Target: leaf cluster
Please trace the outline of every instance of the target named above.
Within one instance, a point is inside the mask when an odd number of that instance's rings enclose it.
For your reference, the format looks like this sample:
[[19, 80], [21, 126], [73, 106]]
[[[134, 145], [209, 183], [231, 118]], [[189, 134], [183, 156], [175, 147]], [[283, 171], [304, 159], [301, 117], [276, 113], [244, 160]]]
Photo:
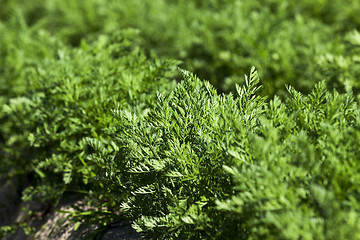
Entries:
[[[131, 220], [136, 230], [153, 239], [360, 239], [360, 216], [359, 121], [359, 68], [359, 38], [358, 1], [302, 1], [298, 3], [287, 1], [221, 1], [146, 0], [116, 1], [38, 1], [0, 0], [0, 179], [10, 179], [14, 176], [29, 180], [30, 184], [22, 193], [23, 201], [57, 202], [68, 193], [77, 191], [93, 207], [90, 211], [71, 211], [68, 219], [78, 227], [84, 222], [106, 227], [118, 220]], [[22, 226], [28, 233], [31, 229], [24, 221], [11, 226], [4, 226], [0, 230], [2, 236]], [[250, 65], [257, 65], [263, 75], [261, 84], [257, 71]], [[185, 70], [178, 68], [179, 62], [168, 57], [181, 58]], [[242, 74], [250, 68], [250, 74], [243, 79]], [[211, 81], [201, 80], [193, 72]]]
[[171, 239], [183, 238], [194, 239], [336, 239], [340, 236], [345, 239], [357, 239], [359, 235], [359, 194], [357, 188], [360, 179], [357, 158], [359, 154], [359, 109], [351, 94], [329, 93], [324, 82], [319, 82], [307, 97], [289, 86], [287, 100], [283, 103], [278, 96], [268, 103], [257, 95], [259, 78], [253, 67], [242, 85], [237, 87], [237, 95], [218, 95], [208, 82], [203, 82], [187, 71], [182, 71], [184, 79], [168, 97], [158, 95], [157, 106], [144, 118], [139, 118], [127, 111], [118, 113], [117, 118], [125, 132], [117, 134], [115, 142], [121, 147], [119, 153], [113, 155], [112, 164], [103, 180], [116, 196], [116, 201], [134, 222], [133, 227], [153, 239], [164, 237]]
[[[1, 127], [0, 125], [1, 174], [9, 179], [15, 176], [19, 177], [26, 176], [31, 179], [31, 186], [23, 192], [23, 201], [38, 200], [43, 203], [58, 202], [65, 192], [78, 192], [87, 195], [95, 194], [100, 202], [106, 200], [102, 190], [103, 185], [95, 178], [104, 166], [103, 161], [93, 161], [93, 154], [98, 151], [102, 153], [110, 153], [119, 149], [106, 133], [114, 127], [112, 109], [124, 110], [130, 108], [139, 116], [146, 115], [147, 109], [153, 105], [157, 90], [165, 94], [175, 86], [173, 79], [178, 62], [173, 60], [162, 60], [155, 57], [149, 59], [141, 48], [141, 42], [137, 29], [120, 30], [110, 35], [101, 35], [92, 42], [83, 41], [78, 48], [60, 47], [50, 55], [42, 60], [35, 58], [33, 63], [20, 62], [18, 70], [3, 71], [2, 80], [12, 82], [15, 86], [25, 84], [26, 89], [16, 89], [3, 96], [3, 104], [0, 109]], [[38, 45], [37, 38], [32, 38], [30, 34], [26, 36], [29, 43], [16, 51], [35, 56], [40, 52], [32, 47]], [[4, 56], [5, 69], [14, 65], [15, 58], [9, 53]], [[11, 89], [11, 85], [5, 84], [4, 86]], [[110, 200], [108, 206], [113, 207]], [[99, 145], [101, 139], [103, 145]]]
[[[318, 59], [328, 55], [346, 58], [347, 54], [341, 51], [340, 42], [346, 40], [346, 35], [359, 28], [360, 23], [357, 17], [360, 7], [359, 2], [355, 0], [319, 0], [313, 1], [307, 0], [299, 2], [273, 0], [269, 1], [234, 0], [230, 1], [215, 0], [204, 3], [200, 1], [189, 2], [181, 0], [172, 1], [158, 0], [109, 0], [105, 4], [96, 0], [78, 1], [65, 0], [60, 3], [53, 0], [42, 1], [33, 0], [24, 4], [20, 0], [10, 1], [3, 0], [0, 18], [7, 24], [16, 14], [22, 16], [22, 25], [45, 29], [53, 36], [73, 46], [79, 46], [82, 40], [96, 39], [98, 34], [111, 32], [125, 28], [137, 28], [141, 30], [141, 34], [144, 39], [146, 51], [151, 50], [164, 57], [183, 60], [182, 67], [196, 73], [201, 78], [209, 80], [220, 92], [236, 92], [234, 85], [242, 83], [242, 74], [255, 64], [263, 74], [262, 80], [264, 86], [262, 94], [272, 98], [275, 94], [284, 97], [286, 93], [283, 88], [283, 84], [290, 84], [303, 93], [309, 93], [318, 81], [323, 80], [323, 73], [317, 65]], [[329, 87], [338, 89], [349, 88], [349, 80], [343, 81], [341, 76], [336, 76]]]

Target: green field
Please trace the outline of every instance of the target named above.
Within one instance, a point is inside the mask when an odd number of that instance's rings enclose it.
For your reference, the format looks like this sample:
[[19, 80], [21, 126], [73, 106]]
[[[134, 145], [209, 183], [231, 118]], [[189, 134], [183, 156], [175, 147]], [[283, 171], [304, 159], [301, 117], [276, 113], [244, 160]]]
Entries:
[[[360, 49], [360, 2], [355, 0], [285, 0], [211, 0], [207, 1], [161, 0], [65, 0], [61, 1], [49, 0], [0, 0], [0, 184], [5, 185], [14, 180], [21, 183], [17, 188], [25, 207], [34, 202], [57, 209], [60, 199], [75, 195], [85, 200], [92, 210], [73, 212], [69, 218], [76, 226], [93, 224], [99, 229], [87, 238], [100, 233], [110, 224], [117, 221], [132, 221], [132, 227], [147, 239], [339, 240], [360, 240]], [[21, 228], [31, 237], [35, 230], [28, 225], [40, 215], [34, 210], [28, 208], [26, 221], [0, 227], [0, 237], [5, 237]]]

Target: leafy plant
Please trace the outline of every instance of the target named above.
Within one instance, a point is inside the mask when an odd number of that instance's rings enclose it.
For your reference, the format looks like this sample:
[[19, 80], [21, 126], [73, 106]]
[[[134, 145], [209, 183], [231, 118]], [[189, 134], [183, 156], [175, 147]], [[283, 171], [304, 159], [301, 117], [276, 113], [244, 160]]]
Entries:
[[[260, 132], [251, 136], [250, 150], [252, 154], [253, 164], [234, 167], [223, 166], [225, 170], [233, 176], [235, 182], [234, 187], [234, 195], [226, 201], [217, 201], [218, 209], [228, 212], [228, 221], [240, 223], [237, 227], [245, 228], [250, 239], [358, 239], [360, 235], [359, 222], [359, 194], [357, 190], [359, 175], [359, 170], [357, 166], [359, 134], [359, 109], [350, 94], [339, 95], [336, 91], [330, 93], [326, 91], [325, 82], [320, 82], [309, 96], [304, 96], [289, 86], [288, 90], [290, 95], [285, 104], [276, 98], [270, 102], [265, 115], [260, 118], [261, 123]], [[242, 236], [239, 232], [236, 237]], [[233, 233], [233, 229], [228, 230]]]
[[139, 231], [143, 231], [156, 239], [161, 236], [166, 238], [181, 237], [190, 237], [194, 238], [209, 237], [216, 231], [216, 226], [222, 217], [214, 214], [215, 199], [222, 199], [231, 194], [231, 179], [225, 173], [222, 166], [226, 163], [234, 164], [238, 161], [248, 161], [246, 157], [247, 147], [247, 135], [257, 128], [256, 118], [261, 114], [264, 103], [264, 99], [253, 94], [259, 89], [256, 85], [259, 80], [254, 67], [243, 87], [238, 88], [239, 97], [236, 101], [231, 94], [219, 96], [211, 85], [207, 82], [202, 82], [192, 74], [186, 71], [182, 71], [185, 79], [167, 98], [159, 93], [156, 107], [144, 118], [139, 118], [134, 114], [127, 111], [116, 111], [120, 131], [115, 137], [120, 152], [111, 158], [101, 153], [97, 159], [110, 159], [103, 165], [110, 166], [106, 170], [106, 175], [102, 176], [104, 183], [108, 185], [112, 194], [116, 196], [119, 203], [130, 218], [136, 220], [133, 226]]
[[322, 72], [322, 74], [327, 80], [327, 85], [331, 88], [335, 88], [340, 90], [338, 91], [347, 92], [352, 91], [356, 97], [357, 101], [359, 102], [359, 76], [360, 71], [358, 65], [359, 60], [360, 62], [360, 50], [360, 33], [355, 30], [346, 35], [343, 42], [340, 45], [338, 53], [328, 53], [318, 58], [318, 65]]
[[110, 0], [105, 3], [97, 0], [90, 0], [85, 2], [65, 0], [60, 3], [53, 0], [42, 1], [33, 0], [24, 4], [20, 1], [3, 1], [0, 19], [6, 23], [10, 22], [15, 13], [22, 16], [22, 25], [45, 30], [65, 43], [75, 47], [80, 45], [82, 40], [95, 40], [99, 34], [108, 34], [118, 29], [131, 28], [140, 28], [146, 52], [154, 51], [162, 57], [179, 59], [183, 61], [182, 67], [196, 73], [201, 78], [209, 80], [220, 92], [236, 92], [235, 85], [242, 82], [242, 75], [254, 64], [263, 74], [263, 95], [272, 98], [275, 94], [282, 97], [287, 94], [282, 85], [289, 84], [304, 93], [309, 93], [317, 82], [323, 80], [323, 75], [316, 63], [318, 58], [327, 54], [338, 56], [339, 52], [339, 43], [344, 40], [345, 35], [359, 28], [360, 21], [356, 17], [360, 7], [359, 1], [354, 0], [310, 1], [306, 0], [299, 2], [273, 0], [269, 1], [234, 0], [230, 1], [215, 0], [204, 3], [197, 1], [190, 2], [181, 0], [172, 1], [156, 0]]
[[112, 159], [104, 165], [109, 166], [101, 179], [130, 218], [135, 220], [133, 227], [151, 238], [165, 237], [171, 239], [175, 238], [258, 239], [334, 239], [339, 236], [349, 239], [357, 239], [359, 232], [359, 207], [357, 190], [359, 170], [356, 166], [359, 132], [358, 128], [359, 110], [350, 93], [341, 95], [335, 91], [331, 93], [326, 90], [325, 82], [320, 82], [307, 97], [288, 86], [289, 96], [284, 104], [277, 96], [266, 105], [264, 98], [257, 96], [259, 79], [253, 67], [249, 78], [245, 78], [243, 86], [237, 88], [237, 99], [231, 95], [220, 95], [206, 82], [202, 82], [190, 72], [183, 71], [184, 80], [168, 97], [158, 96], [157, 106], [143, 119], [127, 111], [116, 111], [121, 131], [113, 137], [120, 147], [118, 154], [99, 155], [98, 159]]
[[[173, 87], [175, 82], [171, 80], [178, 61], [166, 60], [160, 60], [156, 58], [148, 59], [140, 49], [140, 43], [136, 30], [130, 29], [116, 32], [110, 36], [104, 35], [92, 43], [82, 42], [81, 48], [73, 49], [64, 47], [58, 50], [55, 58], [45, 60], [33, 66], [27, 67], [28, 88], [26, 94], [20, 97], [12, 98], [2, 107], [1, 112], [5, 123], [2, 127], [2, 133], [6, 141], [0, 145], [2, 149], [6, 154], [0, 163], [5, 167], [1, 171], [23, 169], [17, 174], [33, 174], [36, 187], [24, 192], [23, 201], [40, 198], [41, 202], [58, 201], [64, 192], [73, 191], [88, 194], [92, 192], [97, 194], [100, 201], [104, 201], [107, 197], [102, 194], [102, 185], [94, 179], [103, 167], [103, 160], [98, 162], [90, 161], [86, 155], [95, 151], [110, 152], [116, 151], [118, 147], [105, 134], [113, 125], [112, 108], [126, 109], [130, 108], [141, 116], [146, 113], [148, 108], [152, 105], [157, 91], [162, 92]], [[26, 121], [19, 122], [19, 118]], [[102, 141], [105, 145], [98, 145]], [[49, 195], [48, 190], [54, 193]], [[110, 201], [107, 206], [112, 206]]]
[[[31, 182], [23, 194], [23, 201], [37, 200], [45, 204], [56, 203], [70, 192], [80, 193], [92, 207], [90, 211], [73, 210], [67, 219], [78, 227], [84, 223], [97, 224], [99, 234], [114, 221], [131, 220], [136, 230], [153, 239], [359, 239], [360, 199], [358, 190], [360, 182], [358, 162], [359, 150], [359, 108], [354, 98], [359, 102], [359, 41], [358, 0], [306, 1], [297, 2], [272, 0], [268, 1], [182, 1], [147, 0], [117, 1], [39, 1], [0, 0], [0, 168], [1, 180], [18, 176]], [[29, 234], [33, 229], [26, 222], [39, 215], [30, 210], [24, 221], [0, 228], [0, 235], [4, 236], [22, 226]], [[262, 84], [254, 67], [244, 82], [242, 74], [255, 64], [263, 75]], [[184, 70], [176, 71], [180, 62], [169, 58], [181, 59]], [[202, 81], [191, 71], [211, 82]]]

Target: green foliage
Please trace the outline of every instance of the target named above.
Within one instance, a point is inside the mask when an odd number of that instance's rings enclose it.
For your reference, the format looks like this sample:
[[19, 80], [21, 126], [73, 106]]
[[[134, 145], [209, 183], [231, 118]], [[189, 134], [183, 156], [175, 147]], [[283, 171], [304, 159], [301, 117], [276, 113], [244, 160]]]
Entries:
[[[26, 73], [27, 91], [22, 92], [21, 96], [10, 98], [1, 109], [1, 134], [3, 141], [0, 142], [1, 150], [5, 154], [1, 156], [2, 173], [15, 170], [19, 174], [33, 174], [37, 180], [35, 188], [28, 188], [23, 194], [23, 201], [39, 199], [43, 202], [50, 201], [57, 201], [65, 191], [75, 191], [86, 192], [90, 189], [99, 195], [98, 199], [107, 198], [102, 195], [101, 186], [93, 179], [103, 167], [102, 162], [90, 161], [85, 154], [90, 155], [93, 151], [112, 152], [119, 148], [104, 134], [112, 127], [113, 121], [111, 109], [125, 109], [130, 108], [140, 116], [146, 114], [146, 109], [153, 105], [157, 91], [162, 92], [173, 88], [175, 82], [171, 80], [175, 72], [177, 61], [167, 60], [160, 60], [156, 58], [148, 59], [140, 48], [141, 43], [137, 30], [130, 29], [117, 32], [109, 36], [102, 35], [92, 43], [82, 42], [79, 48], [73, 49], [65, 47], [58, 49], [55, 56], [25, 67], [22, 71]], [[107, 145], [97, 145], [100, 140]]]
[[336, 91], [332, 94], [325, 91], [325, 82], [317, 85], [309, 96], [303, 96], [292, 88], [289, 88], [290, 97], [284, 105], [277, 97], [270, 102], [266, 115], [261, 118], [261, 131], [257, 134], [252, 136], [250, 146], [253, 154], [254, 164], [250, 166], [230, 167], [224, 167], [235, 179], [235, 195], [225, 201], [217, 201], [218, 208], [229, 213], [230, 219], [239, 221], [245, 226], [251, 239], [358, 239], [360, 235], [359, 221], [360, 217], [359, 193], [357, 189], [359, 182], [359, 168], [357, 163], [359, 154], [359, 111], [350, 94], [340, 96]]
[[25, 93], [28, 88], [27, 73], [27, 69], [38, 65], [38, 62], [47, 59], [51, 59], [55, 56], [57, 49], [62, 48], [63, 44], [57, 39], [53, 37], [46, 31], [45, 31], [38, 26], [28, 27], [23, 16], [19, 11], [15, 11], [6, 22], [0, 22], [0, 32], [2, 33], [0, 37], [0, 103], [4, 104], [9, 98], [21, 96]]
[[136, 220], [134, 227], [139, 231], [144, 231], [152, 237], [179, 238], [194, 238], [209, 237], [217, 231], [216, 227], [222, 216], [217, 216], [214, 211], [216, 199], [222, 199], [232, 193], [231, 180], [223, 169], [223, 164], [235, 164], [239, 162], [249, 162], [247, 155], [248, 146], [246, 137], [258, 127], [256, 120], [263, 110], [264, 99], [255, 95], [258, 89], [256, 84], [260, 81], [254, 67], [243, 86], [238, 88], [239, 99], [235, 100], [231, 94], [219, 96], [211, 85], [207, 82], [202, 82], [192, 74], [186, 71], [182, 70], [185, 80], [167, 98], [159, 93], [156, 107], [144, 118], [138, 118], [133, 114], [126, 111], [120, 111], [117, 115], [120, 129], [125, 129], [116, 136], [120, 151], [112, 159], [103, 154], [97, 158], [111, 160], [104, 166], [112, 166], [107, 169], [104, 184], [108, 184], [113, 194], [117, 194], [117, 201], [131, 218]]
[[[27, 68], [28, 87], [26, 96], [11, 99], [3, 108], [3, 113], [11, 126], [11, 129], [19, 129], [19, 135], [28, 137], [28, 147], [34, 156], [33, 162], [24, 162], [25, 165], [32, 164], [42, 178], [41, 170], [52, 165], [55, 172], [65, 172], [63, 179], [66, 184], [70, 182], [75, 171], [80, 171], [85, 184], [89, 179], [94, 176], [93, 167], [87, 165], [83, 156], [87, 146], [85, 138], [101, 139], [104, 131], [113, 124], [110, 109], [115, 108], [125, 109], [132, 105], [140, 115], [144, 113], [146, 107], [150, 106], [157, 90], [162, 91], [166, 88], [171, 88], [171, 84], [168, 79], [171, 75], [171, 68], [176, 63], [171, 61], [152, 60], [148, 61], [137, 45], [132, 43], [138, 32], [132, 30], [116, 33], [111, 37], [101, 36], [98, 41], [90, 45], [84, 41], [79, 49], [59, 49], [57, 58], [42, 62], [39, 66]], [[18, 143], [14, 140], [6, 143], [10, 150]], [[26, 122], [19, 123], [16, 119], [26, 119]], [[24, 137], [18, 141], [23, 145]], [[111, 144], [107, 150], [112, 151]], [[11, 131], [12, 137], [17, 136]], [[77, 169], [80, 165], [84, 168]], [[18, 147], [17, 151], [22, 151]]]
[[[322, 239], [358, 239], [360, 233], [359, 224], [360, 211], [358, 187], [360, 178], [357, 157], [359, 153], [359, 109], [350, 93], [341, 95], [335, 91], [331, 93], [327, 91], [325, 82], [319, 83], [307, 97], [288, 86], [289, 96], [284, 104], [277, 96], [267, 104], [257, 94], [259, 78], [253, 67], [241, 88], [237, 87], [237, 99], [231, 95], [220, 95], [206, 82], [202, 82], [190, 72], [183, 71], [184, 80], [168, 97], [158, 96], [157, 105], [145, 118], [139, 118], [127, 111], [117, 113], [120, 129], [126, 130], [115, 135], [120, 151], [105, 165], [109, 166], [103, 179], [124, 211], [135, 221], [134, 228], [152, 238], [225, 239]], [[99, 159], [107, 159], [100, 155]]]
[[345, 35], [344, 41], [339, 45], [339, 51], [331, 54], [329, 53], [319, 57], [318, 64], [317, 64], [321, 70], [322, 74], [327, 80], [327, 84], [331, 87], [335, 87], [343, 92], [347, 92], [352, 91], [357, 98], [357, 102], [360, 102], [360, 85], [359, 81], [360, 73], [359, 63], [360, 59], [360, 33], [356, 30], [355, 30]]
[[[22, 201], [56, 202], [71, 190], [81, 194], [93, 208], [83, 211], [78, 208], [67, 217], [78, 228], [83, 222], [100, 225], [99, 234], [115, 220], [132, 220], [134, 229], [153, 239], [360, 239], [360, 218], [359, 119], [359, 45], [359, 2], [354, 0], [341, 1], [307, 0], [297, 2], [273, 0], [269, 1], [231, 0], [191, 1], [138, 0], [38, 1], [0, 0], [0, 175], [19, 176], [32, 180], [23, 194]], [[0, 228], [0, 235], [4, 236], [20, 227], [32, 231], [25, 221]], [[175, 71], [180, 62], [169, 58], [181, 59], [184, 70]], [[262, 74], [262, 84], [256, 71], [252, 65], [256, 65]], [[212, 82], [202, 81], [191, 72]], [[241, 77], [250, 67], [250, 75]], [[176, 85], [175, 78], [183, 80]]]
[[[136, 28], [141, 30], [141, 34], [145, 40], [145, 47], [147, 51], [151, 50], [162, 56], [183, 60], [183, 67], [210, 81], [220, 92], [236, 92], [235, 83], [241, 83], [243, 74], [254, 64], [263, 73], [263, 95], [272, 97], [276, 94], [282, 97], [286, 94], [283, 88], [283, 84], [290, 84], [302, 92], [309, 93], [317, 81], [324, 80], [321, 68], [316, 67], [317, 59], [328, 55], [341, 56], [339, 43], [344, 40], [346, 35], [359, 28], [360, 22], [357, 16], [360, 9], [360, 3], [355, 0], [310, 0], [304, 0], [299, 2], [274, 0], [268, 1], [237, 0], [227, 1], [215, 0], [203, 2], [178, 0], [174, 1], [158, 0], [109, 0], [105, 2], [97, 0], [79, 1], [65, 0], [60, 2], [53, 0], [42, 1], [34, 0], [23, 3], [19, 0], [11, 1], [2, 0], [0, 18], [7, 24], [16, 14], [22, 16], [22, 25], [45, 29], [53, 36], [73, 46], [79, 46], [82, 40], [96, 39], [98, 34], [108, 33], [125, 28]], [[349, 84], [340, 80], [340, 85], [336, 84], [330, 86], [342, 89]]]

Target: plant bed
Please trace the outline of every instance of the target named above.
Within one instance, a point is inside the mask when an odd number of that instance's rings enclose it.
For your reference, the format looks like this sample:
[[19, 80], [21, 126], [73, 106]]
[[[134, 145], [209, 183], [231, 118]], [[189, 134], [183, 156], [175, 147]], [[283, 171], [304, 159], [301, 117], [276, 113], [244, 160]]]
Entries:
[[[0, 12], [0, 84], [0, 175], [1, 191], [5, 208], [12, 206], [18, 215], [11, 219], [8, 209], [1, 210], [2, 222], [0, 233], [2, 237], [16, 237], [43, 238], [47, 235], [54, 238], [80, 238], [84, 230], [91, 237], [106, 239], [112, 233], [119, 238], [126, 231], [126, 237], [157, 239], [310, 239], [360, 239], [360, 160], [359, 66], [360, 47], [359, 21], [354, 17], [360, 7], [358, 1], [303, 1], [298, 4], [277, 0], [258, 3], [251, 1], [195, 1], [190, 4], [184, 1], [122, 1], [110, 0], [105, 4], [95, 0], [85, 2], [65, 0], [57, 4], [52, 0], [42, 2], [35, 0], [23, 3], [16, 0], [2, 2]], [[210, 80], [201, 80], [197, 74]], [[250, 68], [248, 76], [242, 76]], [[182, 62], [170, 58], [180, 58]]]

